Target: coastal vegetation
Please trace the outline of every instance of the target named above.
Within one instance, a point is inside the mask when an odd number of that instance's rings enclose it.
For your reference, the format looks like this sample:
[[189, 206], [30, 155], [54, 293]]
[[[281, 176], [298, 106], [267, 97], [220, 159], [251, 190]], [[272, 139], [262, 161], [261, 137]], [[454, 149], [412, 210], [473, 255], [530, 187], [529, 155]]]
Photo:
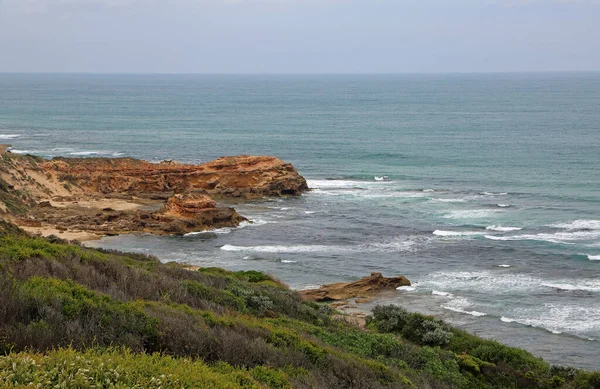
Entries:
[[8, 222], [0, 222], [0, 387], [161, 388], [546, 388], [600, 389], [600, 373], [551, 365], [525, 351], [473, 336], [432, 317], [409, 312], [397, 306], [377, 306], [367, 321], [366, 329], [357, 327], [327, 305], [303, 301], [298, 294], [273, 277], [257, 271], [232, 272], [216, 268], [188, 269], [176, 263], [163, 263], [151, 256], [85, 248], [54, 237], [33, 237]]

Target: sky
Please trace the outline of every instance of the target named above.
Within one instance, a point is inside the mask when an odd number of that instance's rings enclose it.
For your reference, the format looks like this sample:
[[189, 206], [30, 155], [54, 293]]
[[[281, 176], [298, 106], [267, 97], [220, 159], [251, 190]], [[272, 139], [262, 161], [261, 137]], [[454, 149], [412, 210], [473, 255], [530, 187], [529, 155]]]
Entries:
[[600, 0], [0, 0], [0, 72], [185, 73], [402, 73], [572, 71], [600, 71]]

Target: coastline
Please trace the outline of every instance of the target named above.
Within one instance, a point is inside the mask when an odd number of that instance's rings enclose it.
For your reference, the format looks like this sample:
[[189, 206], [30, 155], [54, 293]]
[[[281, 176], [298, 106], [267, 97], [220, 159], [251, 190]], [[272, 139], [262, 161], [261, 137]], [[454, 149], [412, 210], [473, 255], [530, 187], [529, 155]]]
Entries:
[[0, 160], [0, 179], [5, 192], [7, 208], [3, 210], [4, 217], [29, 231], [47, 236], [56, 234], [71, 239], [93, 240], [98, 236], [110, 236], [131, 233], [148, 233], [162, 235], [182, 234], [226, 227], [236, 227], [246, 219], [232, 208], [220, 203], [233, 200], [246, 201], [254, 198], [296, 196], [308, 189], [305, 179], [299, 175], [293, 166], [274, 157], [245, 156], [225, 157], [199, 165], [186, 165], [170, 160], [155, 164], [145, 161], [128, 158], [59, 158], [49, 160], [29, 155], [12, 154], [8, 151]]

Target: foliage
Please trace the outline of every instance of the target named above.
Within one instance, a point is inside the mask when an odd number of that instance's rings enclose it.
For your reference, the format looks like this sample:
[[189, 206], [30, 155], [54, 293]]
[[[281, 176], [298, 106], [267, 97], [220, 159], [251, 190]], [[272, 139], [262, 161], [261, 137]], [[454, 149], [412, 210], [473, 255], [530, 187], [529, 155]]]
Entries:
[[335, 389], [428, 388], [599, 388], [599, 374], [570, 368], [552, 367], [523, 350], [512, 348], [459, 331], [432, 317], [408, 312], [396, 306], [376, 306], [365, 330], [350, 324], [327, 306], [302, 301], [297, 294], [269, 275], [255, 271], [231, 272], [216, 267], [190, 271], [175, 264], [163, 264], [154, 257], [106, 250], [94, 250], [52, 239], [30, 237], [9, 223], [0, 222], [0, 354], [0, 387], [42, 386], [95, 387], [311, 388]]

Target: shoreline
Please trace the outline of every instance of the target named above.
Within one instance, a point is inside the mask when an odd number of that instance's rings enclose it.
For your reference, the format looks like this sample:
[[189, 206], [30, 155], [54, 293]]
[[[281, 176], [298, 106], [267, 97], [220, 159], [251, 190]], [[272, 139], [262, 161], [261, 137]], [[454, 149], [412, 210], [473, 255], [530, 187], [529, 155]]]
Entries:
[[0, 208], [0, 215], [29, 230], [46, 236], [58, 234], [68, 239], [96, 239], [96, 235], [107, 236], [135, 233], [149, 233], [159, 235], [178, 235], [226, 227], [236, 227], [247, 219], [225, 204], [269, 197], [297, 196], [308, 189], [306, 181], [291, 164], [271, 156], [246, 156], [224, 157], [199, 165], [181, 164], [172, 160], [156, 163], [128, 158], [56, 158], [49, 160], [30, 155], [3, 153], [0, 159], [0, 182], [5, 193], [0, 200], [11, 207]]

